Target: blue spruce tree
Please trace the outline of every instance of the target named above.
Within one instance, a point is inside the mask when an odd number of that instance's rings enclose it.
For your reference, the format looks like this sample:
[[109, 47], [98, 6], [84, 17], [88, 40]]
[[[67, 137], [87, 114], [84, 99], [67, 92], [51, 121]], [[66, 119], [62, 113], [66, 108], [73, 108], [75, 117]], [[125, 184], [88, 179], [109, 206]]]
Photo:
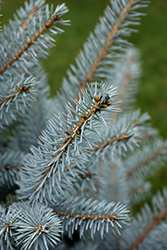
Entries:
[[65, 4], [59, 5], [55, 8], [47, 6], [44, 0], [31, 1], [18, 11], [13, 21], [0, 32], [0, 169], [0, 250], [67, 250], [100, 250], [167, 249], [167, 237], [166, 233], [167, 225], [167, 190], [159, 191], [156, 196], [152, 197], [149, 205], [145, 204], [139, 213], [134, 217], [133, 208], [150, 195], [151, 184], [147, 181], [154, 169], [158, 169], [167, 159], [167, 142], [159, 137], [157, 131], [153, 129], [149, 123], [150, 118], [147, 113], [141, 114], [140, 110], [134, 111], [132, 107], [137, 90], [140, 74], [139, 53], [126, 39], [134, 30], [134, 25], [139, 25], [140, 17], [145, 15], [139, 11], [148, 5], [148, 1], [138, 0], [116, 0], [106, 7], [104, 14], [84, 45], [83, 49], [76, 58], [76, 66], [71, 65], [56, 97], [49, 99], [49, 88], [46, 76], [38, 58], [47, 56], [49, 50], [54, 44], [53, 34], [58, 34], [62, 32], [62, 25], [69, 24], [63, 17], [68, 10]]

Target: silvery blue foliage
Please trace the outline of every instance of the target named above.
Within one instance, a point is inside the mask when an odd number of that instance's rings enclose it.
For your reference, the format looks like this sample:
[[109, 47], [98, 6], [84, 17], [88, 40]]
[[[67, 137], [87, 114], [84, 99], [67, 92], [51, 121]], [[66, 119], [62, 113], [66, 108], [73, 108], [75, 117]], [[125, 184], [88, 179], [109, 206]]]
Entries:
[[56, 244], [60, 240], [59, 235], [61, 231], [61, 227], [62, 228], [60, 219], [53, 213], [52, 209], [47, 207], [44, 205], [39, 203], [31, 205], [27, 203], [16, 203], [11, 206], [12, 211], [13, 211], [18, 214], [17, 215], [14, 224], [15, 233], [13, 234], [17, 237], [15, 239], [16, 241], [18, 246], [21, 246], [20, 250], [21, 249], [30, 249], [32, 246], [35, 250], [39, 249], [43, 250], [45, 249], [49, 249], [48, 245], [52, 246]]
[[69, 23], [64, 19], [64, 15], [68, 10], [64, 3], [54, 8], [47, 5], [44, 0], [40, 1], [31, 0], [14, 15], [14, 21], [10, 21], [8, 26], [4, 26], [0, 36], [0, 181], [0, 250], [77, 250], [100, 250], [117, 249], [122, 250], [145, 249], [166, 249], [166, 239], [167, 193], [166, 189], [152, 197], [151, 207], [147, 203], [135, 218], [133, 212], [133, 207], [138, 205], [151, 195], [151, 184], [148, 177], [167, 161], [167, 142], [158, 136], [158, 132], [149, 125], [150, 116], [146, 113], [141, 114], [140, 110], [132, 111], [141, 71], [139, 61], [139, 53], [126, 39], [134, 31], [133, 26], [139, 24], [140, 18], [144, 14], [140, 12], [142, 7], [148, 6], [148, 1], [138, 0], [114, 0], [107, 6], [94, 31], [89, 37], [76, 59], [76, 66], [71, 65], [67, 73], [67, 77], [63, 79], [62, 87], [54, 99], [50, 99], [50, 90], [46, 76], [38, 58], [47, 56], [49, 48], [55, 45], [52, 34], [62, 33], [61, 25]]

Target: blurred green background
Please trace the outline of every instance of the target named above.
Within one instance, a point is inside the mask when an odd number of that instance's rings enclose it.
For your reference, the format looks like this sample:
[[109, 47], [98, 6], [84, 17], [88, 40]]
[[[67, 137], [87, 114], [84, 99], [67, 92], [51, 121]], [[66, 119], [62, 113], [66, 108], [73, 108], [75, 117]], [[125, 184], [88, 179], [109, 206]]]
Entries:
[[[135, 108], [141, 108], [142, 112], [147, 111], [151, 115], [153, 127], [158, 128], [162, 136], [167, 139], [167, 59], [167, 34], [166, 30], [167, 24], [167, 0], [152, 0], [149, 7], [141, 11], [148, 13], [146, 14], [148, 15], [142, 18], [138, 33], [134, 33], [129, 39], [141, 52], [142, 71], [140, 90], [135, 104]], [[47, 72], [52, 95], [56, 95], [56, 91], [61, 85], [62, 77], [66, 75], [66, 71], [70, 63], [74, 63], [74, 59], [88, 36], [90, 31], [93, 31], [99, 17], [103, 15], [103, 11], [110, 0], [65, 0], [70, 12], [63, 17], [71, 20], [71, 26], [64, 27], [65, 32], [63, 34], [56, 36], [56, 46], [51, 50], [48, 58], [42, 61]], [[1, 8], [1, 13], [3, 13], [3, 17], [1, 19], [2, 25], [8, 23], [8, 19], [12, 19], [15, 12], [20, 6], [24, 6], [24, 0], [3, 0]], [[167, 167], [161, 170], [152, 180], [155, 190], [160, 186], [167, 185]], [[63, 2], [59, 0], [47, 0], [48, 3], [54, 3], [55, 6]]]

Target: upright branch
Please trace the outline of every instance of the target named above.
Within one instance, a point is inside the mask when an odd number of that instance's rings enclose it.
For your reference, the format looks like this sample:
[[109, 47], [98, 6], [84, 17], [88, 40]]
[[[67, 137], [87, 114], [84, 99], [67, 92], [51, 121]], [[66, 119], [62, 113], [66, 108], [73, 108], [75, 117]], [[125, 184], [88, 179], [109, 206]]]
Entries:
[[85, 83], [81, 82], [81, 89], [84, 89], [86, 87], [86, 83], [88, 83], [94, 81], [94, 80], [93, 76], [99, 64], [102, 60], [108, 53], [109, 48], [112, 41], [115, 36], [117, 31], [121, 28], [122, 23], [123, 23], [126, 16], [129, 12], [131, 8], [132, 7], [135, 0], [130, 0], [127, 6], [124, 7], [122, 11], [120, 11], [119, 16], [116, 22], [113, 27], [112, 31], [108, 33], [107, 39], [106, 40], [105, 47], [102, 47], [100, 51], [99, 56], [94, 62], [92, 66], [88, 72], [87, 74]]
[[[77, 136], [82, 137], [83, 135], [83, 131], [87, 128], [90, 123], [90, 122], [96, 115], [100, 114], [100, 111], [105, 109], [112, 105], [109, 95], [105, 96], [107, 97], [95, 95], [93, 102], [92, 100], [92, 105], [88, 111], [87, 109], [87, 113], [81, 115], [81, 119], [77, 120], [77, 122], [73, 127], [71, 130], [66, 130], [66, 137], [63, 141], [60, 146], [56, 151], [55, 155], [52, 158], [52, 159], [51, 163], [47, 164], [48, 165], [43, 167], [45, 167], [45, 171], [43, 173], [38, 185], [33, 192], [31, 197], [32, 197], [38, 193], [45, 185], [46, 180], [52, 176], [55, 172], [55, 170], [60, 163], [61, 166], [61, 161], [64, 156], [68, 151], [70, 147], [74, 142], [75, 145], [75, 139]], [[63, 168], [63, 172], [65, 172], [69, 170], [75, 164], [69, 164], [67, 168]], [[81, 102], [77, 103], [76, 101], [76, 105], [81, 108]], [[70, 122], [70, 118], [68, 121], [68, 119], [64, 122], [67, 124]], [[61, 171], [59, 169], [58, 173], [60, 177]], [[86, 98], [86, 93], [82, 93], [84, 94], [84, 98]], [[82, 107], [81, 110], [83, 111]]]

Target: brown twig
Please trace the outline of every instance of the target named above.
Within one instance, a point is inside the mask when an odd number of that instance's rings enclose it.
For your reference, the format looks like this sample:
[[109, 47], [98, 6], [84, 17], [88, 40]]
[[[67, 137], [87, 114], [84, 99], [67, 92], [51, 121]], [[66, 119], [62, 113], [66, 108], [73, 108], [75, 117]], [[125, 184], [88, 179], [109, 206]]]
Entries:
[[57, 211], [52, 211], [56, 214], [60, 216], [64, 216], [69, 218], [73, 218], [75, 217], [79, 219], [87, 220], [91, 219], [89, 220], [95, 220], [93, 219], [100, 220], [108, 220], [108, 219], [112, 221], [116, 221], [117, 219], [117, 214], [109, 215], [110, 216], [105, 215], [107, 216], [101, 215], [91, 215], [87, 214], [89, 215], [85, 214], [75, 214], [63, 212]]

